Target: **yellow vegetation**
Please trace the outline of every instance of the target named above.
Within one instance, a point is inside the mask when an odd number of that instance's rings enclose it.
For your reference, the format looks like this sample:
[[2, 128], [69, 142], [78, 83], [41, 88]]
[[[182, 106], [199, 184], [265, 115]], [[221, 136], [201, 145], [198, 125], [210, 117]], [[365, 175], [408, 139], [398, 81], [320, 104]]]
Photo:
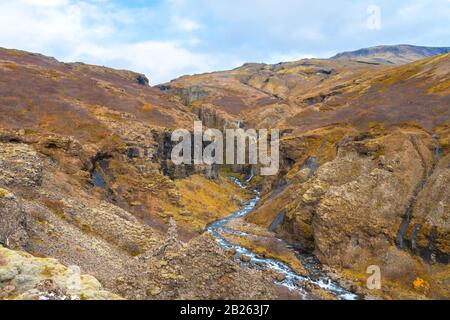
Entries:
[[225, 176], [226, 177], [233, 177], [238, 179], [243, 180], [245, 179], [245, 175], [242, 173], [238, 173], [232, 172], [231, 167], [230, 165], [222, 165], [220, 169], [221, 175]]
[[11, 64], [6, 64], [5, 67], [10, 70], [14, 71], [17, 70], [18, 66], [16, 64], [10, 63]]
[[168, 213], [176, 219], [178, 223], [186, 224], [190, 228], [198, 231], [205, 228], [207, 224], [226, 216], [237, 210], [240, 206], [240, 202], [249, 198], [250, 194], [236, 186], [233, 182], [226, 178], [222, 178], [218, 181], [211, 180], [199, 175], [195, 175], [186, 179], [178, 180], [175, 183], [179, 196], [180, 207], [170, 203], [164, 203], [164, 212]]
[[429, 94], [433, 94], [446, 95], [450, 94], [450, 80], [446, 79], [446, 80], [440, 82], [436, 85], [430, 88], [428, 91]]
[[7, 190], [0, 188], [0, 198], [6, 197], [9, 193]]
[[421, 65], [407, 65], [403, 70], [399, 69], [394, 70], [394, 71], [387, 74], [387, 75], [380, 79], [381, 84], [383, 85], [383, 89], [387, 89], [388, 87], [401, 81], [407, 80], [416, 76], [421, 70]]
[[289, 75], [301, 73], [311, 73], [318, 69], [314, 66], [309, 66], [301, 65], [299, 66], [298, 66], [281, 70], [278, 72], [276, 73], [283, 75]]

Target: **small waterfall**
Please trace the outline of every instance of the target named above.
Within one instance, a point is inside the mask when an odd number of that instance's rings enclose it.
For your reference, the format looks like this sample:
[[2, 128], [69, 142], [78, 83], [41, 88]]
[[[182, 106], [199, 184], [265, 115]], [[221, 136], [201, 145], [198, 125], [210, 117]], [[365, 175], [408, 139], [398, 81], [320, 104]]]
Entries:
[[435, 163], [436, 165], [442, 153], [442, 148], [440, 143], [438, 139], [435, 141], [437, 141], [437, 145], [435, 149], [434, 159]]
[[410, 223], [412, 216], [413, 211], [415, 204], [415, 198], [411, 203], [407, 210], [400, 226], [399, 232], [398, 233], [396, 239], [397, 246], [401, 249], [405, 249], [405, 241], [404, 237]]
[[[401, 223], [400, 228], [397, 234], [396, 241], [398, 248], [403, 249], [408, 249], [413, 250], [417, 249], [416, 246], [416, 238], [417, 234], [420, 229], [420, 225], [416, 225], [413, 230], [412, 235], [410, 239], [405, 239], [405, 236], [413, 216], [414, 209], [416, 205], [418, 196], [421, 192], [425, 186], [428, 180], [434, 173], [439, 163], [440, 157], [442, 152], [440, 143], [439, 136], [433, 134], [433, 139], [435, 139], [436, 145], [434, 154], [433, 159], [433, 164], [431, 170], [427, 173], [424, 174], [424, 176], [416, 187], [414, 191], [413, 196], [411, 200], [408, 208], [405, 214]], [[417, 151], [418, 149], [413, 139], [412, 141]]]
[[249, 175], [247, 179], [246, 178], [246, 183], [250, 183], [253, 179], [255, 175], [254, 174], [254, 170], [253, 166], [251, 166], [251, 170]]

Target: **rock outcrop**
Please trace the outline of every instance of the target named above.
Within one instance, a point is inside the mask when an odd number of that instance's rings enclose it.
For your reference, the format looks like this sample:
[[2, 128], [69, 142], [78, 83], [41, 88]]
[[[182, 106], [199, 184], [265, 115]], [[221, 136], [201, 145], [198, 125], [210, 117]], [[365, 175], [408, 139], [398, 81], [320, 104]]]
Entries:
[[[446, 184], [448, 155], [443, 158], [437, 156], [436, 151], [439, 142], [430, 135], [417, 129], [403, 130], [379, 136], [356, 137], [339, 146], [335, 159], [323, 164], [311, 175], [311, 169], [301, 168], [290, 186], [265, 206], [283, 214], [281, 221], [274, 229], [282, 236], [306, 250], [313, 251], [324, 264], [362, 274], [371, 265], [380, 265], [385, 281], [392, 281], [399, 291], [412, 289], [412, 283], [417, 278], [425, 278], [432, 282], [431, 289], [427, 292], [430, 296], [443, 298], [447, 295], [446, 284], [449, 278], [443, 271], [447, 269], [450, 248], [446, 245], [448, 236], [448, 196]], [[250, 217], [250, 221], [259, 222], [264, 215], [274, 222], [279, 217], [266, 214], [267, 209], [263, 206]]]
[[274, 285], [261, 271], [249, 270], [239, 265], [216, 244], [214, 239], [207, 235], [203, 235], [185, 244], [181, 243], [173, 229], [168, 234], [165, 241], [160, 248], [137, 257], [130, 264], [128, 268], [129, 272], [118, 280], [118, 290], [123, 296], [133, 299], [229, 299], [251, 300], [260, 299], [273, 299], [280, 295], [280, 291]]
[[100, 282], [93, 277], [88, 275], [84, 275], [80, 273], [80, 268], [76, 266], [66, 267], [61, 264], [56, 260], [51, 258], [38, 258], [26, 253], [9, 250], [0, 245], [0, 300], [4, 299], [15, 300], [123, 300], [120, 296], [104, 290]]

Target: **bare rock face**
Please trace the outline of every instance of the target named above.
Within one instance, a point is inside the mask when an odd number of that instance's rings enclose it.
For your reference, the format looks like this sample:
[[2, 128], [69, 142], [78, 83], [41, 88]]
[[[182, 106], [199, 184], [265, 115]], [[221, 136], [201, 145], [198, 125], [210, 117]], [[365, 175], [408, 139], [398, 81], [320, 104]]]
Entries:
[[6, 189], [0, 188], [0, 217], [1, 221], [0, 228], [0, 243], [8, 247], [19, 249], [25, 247], [28, 241], [28, 236], [26, 232], [26, 225], [27, 223], [25, 211], [14, 195]]
[[411, 221], [405, 231], [406, 244], [412, 252], [420, 256], [425, 260], [433, 263], [437, 262], [447, 264], [449, 263], [450, 245], [450, 224], [449, 220], [450, 210], [450, 167], [448, 166], [450, 159], [449, 155], [441, 157], [437, 152], [435, 165], [423, 187], [423, 191], [419, 193], [416, 204], [413, 209]]
[[203, 125], [209, 128], [215, 128], [221, 130], [232, 129], [238, 126], [238, 120], [226, 113], [216, 108], [212, 105], [208, 104], [193, 104], [192, 108], [194, 112], [198, 117], [202, 121]]
[[[350, 266], [360, 263], [365, 263], [369, 257], [378, 255], [395, 243], [398, 231], [403, 217], [408, 207], [416, 186], [420, 182], [424, 169], [421, 157], [417, 150], [426, 148], [415, 135], [411, 136], [401, 133], [397, 133], [389, 136], [362, 142], [357, 142], [341, 149], [336, 160], [326, 164], [317, 171], [317, 181], [322, 183], [322, 190], [326, 192], [320, 197], [313, 220], [313, 225], [316, 247], [319, 257], [331, 264], [343, 264]], [[306, 192], [303, 198], [309, 201], [317, 200], [317, 194], [311, 193], [317, 185], [313, 181], [313, 187]], [[339, 222], [346, 221], [344, 225]], [[424, 156], [430, 158], [429, 154]]]
[[[310, 221], [316, 249], [320, 258], [330, 264], [352, 265], [366, 262], [360, 255], [370, 252], [368, 257], [383, 251], [389, 246], [395, 244], [396, 236], [404, 214], [409, 206], [409, 202], [424, 170], [421, 157], [414, 146], [418, 137], [412, 136], [411, 141], [405, 133], [397, 133], [385, 137], [363, 141], [356, 141], [340, 148], [336, 159], [323, 165], [318, 170], [315, 177], [306, 183], [300, 190], [300, 200], [297, 206], [287, 214], [290, 220], [305, 213], [307, 217], [299, 221]], [[420, 149], [428, 150], [421, 142]], [[289, 219], [285, 222], [289, 224]], [[425, 157], [430, 158], [429, 154]]]
[[[427, 134], [416, 130], [396, 130], [389, 134], [376, 137], [356, 138], [352, 141], [340, 146], [335, 159], [322, 165], [312, 177], [291, 193], [290, 201], [286, 208], [286, 216], [279, 230], [304, 247], [312, 249], [323, 263], [337, 267], [364, 273], [367, 267], [374, 264], [380, 266], [385, 279], [402, 282], [402, 286], [408, 288], [416, 277], [444, 277], [441, 273], [448, 261], [449, 247], [447, 242], [448, 236], [448, 200], [447, 161], [436, 157], [437, 141]], [[433, 294], [442, 295], [443, 279]], [[426, 264], [431, 262], [444, 263], [427, 270]]]
[[142, 223], [129, 212], [117, 206], [94, 197], [81, 185], [89, 177], [83, 169], [86, 156], [79, 143], [70, 138], [50, 136], [32, 138], [19, 134], [13, 137], [10, 133], [6, 143], [0, 143], [0, 243], [9, 248], [57, 258], [67, 265], [78, 265], [90, 273], [95, 275], [105, 283], [119, 273], [124, 263], [132, 256], [145, 252], [156, 243], [158, 237], [152, 229]]
[[39, 186], [42, 182], [42, 172], [43, 168], [42, 163], [35, 150], [26, 144], [6, 143], [0, 143], [0, 180], [2, 185], [9, 186], [13, 185], [16, 186], [26, 187]]
[[260, 271], [246, 269], [238, 264], [217, 245], [214, 239], [207, 235], [203, 235], [190, 241], [186, 244], [181, 243], [173, 232], [169, 232], [164, 245], [158, 249], [135, 258], [128, 266], [129, 272], [124, 276], [119, 278], [117, 284], [118, 292], [125, 297], [132, 299], [241, 299], [249, 300], [258, 299], [272, 299], [277, 297], [280, 293], [274, 284]]
[[41, 160], [34, 149], [25, 144], [11, 143], [0, 143], [0, 216], [1, 220], [0, 231], [0, 243], [7, 246], [18, 249], [25, 247], [27, 245], [28, 237], [26, 232], [27, 218], [23, 205], [10, 189], [13, 188], [30, 188], [42, 185], [43, 169]]
[[29, 254], [22, 252], [13, 251], [0, 246], [0, 299], [27, 300], [121, 300], [122, 298], [103, 289], [102, 285], [94, 277], [87, 275], [82, 275], [79, 268], [74, 266], [67, 268], [54, 259], [48, 258], [36, 258]]

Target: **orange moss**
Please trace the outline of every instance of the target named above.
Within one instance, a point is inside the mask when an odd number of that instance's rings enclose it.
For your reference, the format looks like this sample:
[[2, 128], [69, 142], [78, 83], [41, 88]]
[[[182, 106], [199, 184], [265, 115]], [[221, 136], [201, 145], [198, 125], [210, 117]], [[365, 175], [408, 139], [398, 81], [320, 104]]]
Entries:
[[422, 292], [424, 293], [429, 291], [430, 289], [430, 284], [425, 280], [419, 277], [417, 277], [413, 282], [413, 288], [417, 291]]
[[142, 108], [143, 111], [147, 111], [147, 112], [151, 111], [155, 109], [155, 107], [150, 104], [144, 104], [144, 106]]
[[4, 67], [10, 70], [15, 71], [19, 68], [18, 67], [17, 65], [12, 63], [8, 63], [8, 64], [3, 65], [6, 66]]

